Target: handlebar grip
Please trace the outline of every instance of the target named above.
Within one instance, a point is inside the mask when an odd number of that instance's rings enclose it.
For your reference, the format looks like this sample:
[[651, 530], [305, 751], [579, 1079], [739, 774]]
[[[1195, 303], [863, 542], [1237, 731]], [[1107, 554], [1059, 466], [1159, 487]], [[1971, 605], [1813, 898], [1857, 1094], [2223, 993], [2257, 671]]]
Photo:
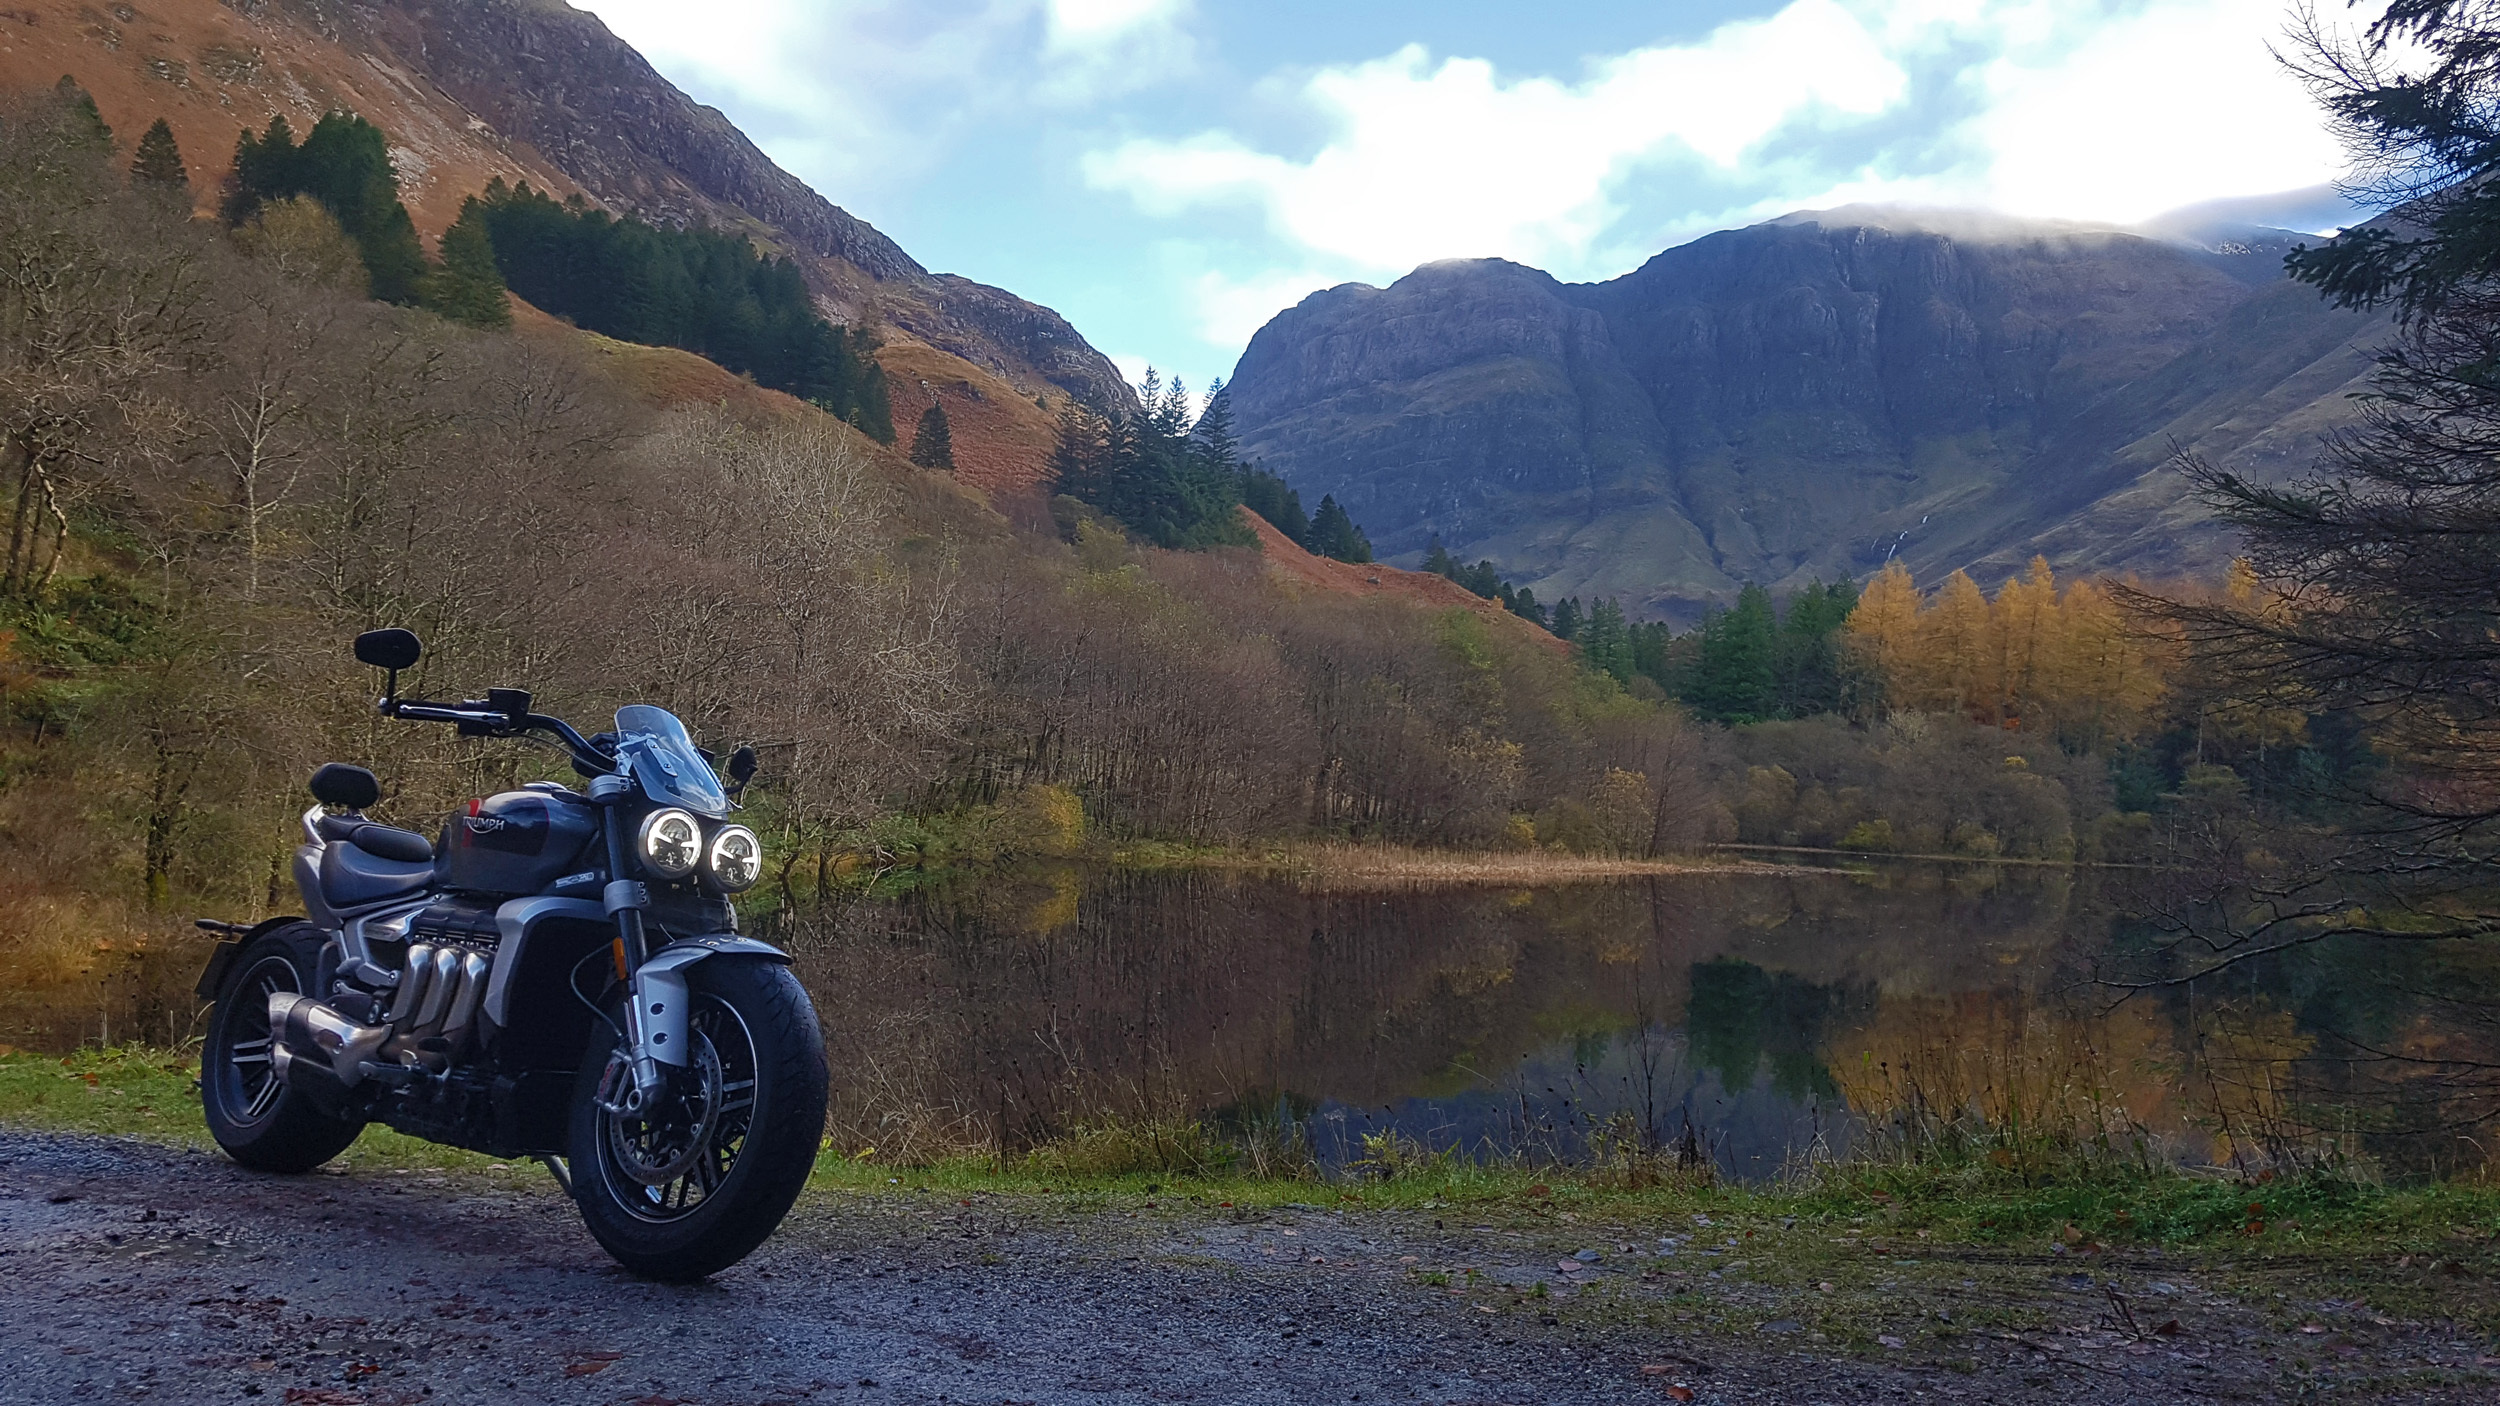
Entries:
[[483, 724], [492, 727], [510, 727], [512, 722], [507, 715], [480, 709], [454, 708], [422, 703], [399, 703], [392, 708], [392, 716], [401, 720]]

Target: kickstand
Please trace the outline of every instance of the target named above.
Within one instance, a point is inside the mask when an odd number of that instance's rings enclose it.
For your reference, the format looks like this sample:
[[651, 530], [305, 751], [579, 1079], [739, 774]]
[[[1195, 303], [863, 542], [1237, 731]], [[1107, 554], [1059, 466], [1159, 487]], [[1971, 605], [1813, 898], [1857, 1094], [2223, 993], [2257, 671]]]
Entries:
[[566, 1159], [551, 1155], [542, 1154], [537, 1158], [549, 1171], [568, 1198], [574, 1195], [574, 1188]]

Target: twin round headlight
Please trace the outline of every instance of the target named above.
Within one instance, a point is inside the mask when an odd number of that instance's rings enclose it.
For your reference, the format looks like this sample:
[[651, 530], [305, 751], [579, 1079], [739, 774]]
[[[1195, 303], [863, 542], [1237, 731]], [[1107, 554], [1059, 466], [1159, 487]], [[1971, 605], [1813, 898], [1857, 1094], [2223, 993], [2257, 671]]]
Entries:
[[763, 858], [760, 840], [750, 828], [735, 824], [723, 826], [711, 836], [707, 845], [700, 822], [691, 812], [670, 807], [652, 813], [641, 825], [637, 843], [642, 864], [655, 875], [668, 880], [684, 879], [702, 865], [723, 891], [740, 892], [752, 886], [759, 879]]

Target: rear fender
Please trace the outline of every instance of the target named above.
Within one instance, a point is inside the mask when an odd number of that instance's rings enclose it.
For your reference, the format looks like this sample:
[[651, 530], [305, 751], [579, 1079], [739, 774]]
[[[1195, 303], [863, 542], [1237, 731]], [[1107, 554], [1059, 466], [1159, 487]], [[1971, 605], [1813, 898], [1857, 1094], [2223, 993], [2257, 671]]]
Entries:
[[194, 992], [203, 1001], [215, 1001], [219, 989], [241, 951], [250, 942], [261, 935], [304, 920], [298, 916], [286, 915], [267, 919], [251, 927], [242, 929], [228, 928], [212, 951]]
[[684, 1067], [687, 1063], [689, 988], [687, 972], [698, 963], [719, 956], [758, 957], [785, 965], [793, 960], [787, 953], [766, 943], [732, 934], [714, 934], [678, 941], [651, 955], [634, 973], [634, 996], [642, 1021], [642, 1034], [650, 1041], [650, 1055], [662, 1063]]

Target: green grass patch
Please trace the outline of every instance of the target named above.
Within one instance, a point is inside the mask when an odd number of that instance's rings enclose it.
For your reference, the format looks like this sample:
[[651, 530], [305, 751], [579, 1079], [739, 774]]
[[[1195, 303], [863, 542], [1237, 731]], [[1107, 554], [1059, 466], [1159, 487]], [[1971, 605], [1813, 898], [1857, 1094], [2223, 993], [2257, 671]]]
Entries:
[[[1141, 1128], [1096, 1129], [1015, 1158], [964, 1156], [908, 1167], [826, 1150], [815, 1169], [816, 1186], [853, 1193], [1048, 1198], [1068, 1211], [1186, 1209], [1241, 1215], [1295, 1208], [1426, 1213], [1454, 1228], [1483, 1224], [1631, 1236], [1702, 1236], [1712, 1247], [1764, 1260], [1758, 1273], [1774, 1273], [1773, 1246], [1825, 1245], [1911, 1257], [1942, 1246], [1991, 1247], [2036, 1254], [2057, 1247], [2083, 1264], [2102, 1251], [2152, 1247], [2299, 1259], [2384, 1255], [2490, 1267], [2500, 1246], [2500, 1188], [2459, 1182], [2397, 1187], [2327, 1174], [2260, 1183], [2129, 1165], [2042, 1183], [1983, 1166], [1828, 1165], [1786, 1182], [1749, 1186], [1671, 1177], [1638, 1186], [1619, 1169], [1536, 1168], [1444, 1158], [1416, 1159], [1385, 1179], [1260, 1178], [1239, 1173], [1204, 1128], [1185, 1124], [1157, 1133]], [[66, 1056], [0, 1055], [0, 1122], [204, 1149], [211, 1145], [200, 1113], [195, 1054], [124, 1047]], [[446, 1148], [373, 1128], [340, 1161], [351, 1169], [509, 1174], [544, 1182], [540, 1169]]]

